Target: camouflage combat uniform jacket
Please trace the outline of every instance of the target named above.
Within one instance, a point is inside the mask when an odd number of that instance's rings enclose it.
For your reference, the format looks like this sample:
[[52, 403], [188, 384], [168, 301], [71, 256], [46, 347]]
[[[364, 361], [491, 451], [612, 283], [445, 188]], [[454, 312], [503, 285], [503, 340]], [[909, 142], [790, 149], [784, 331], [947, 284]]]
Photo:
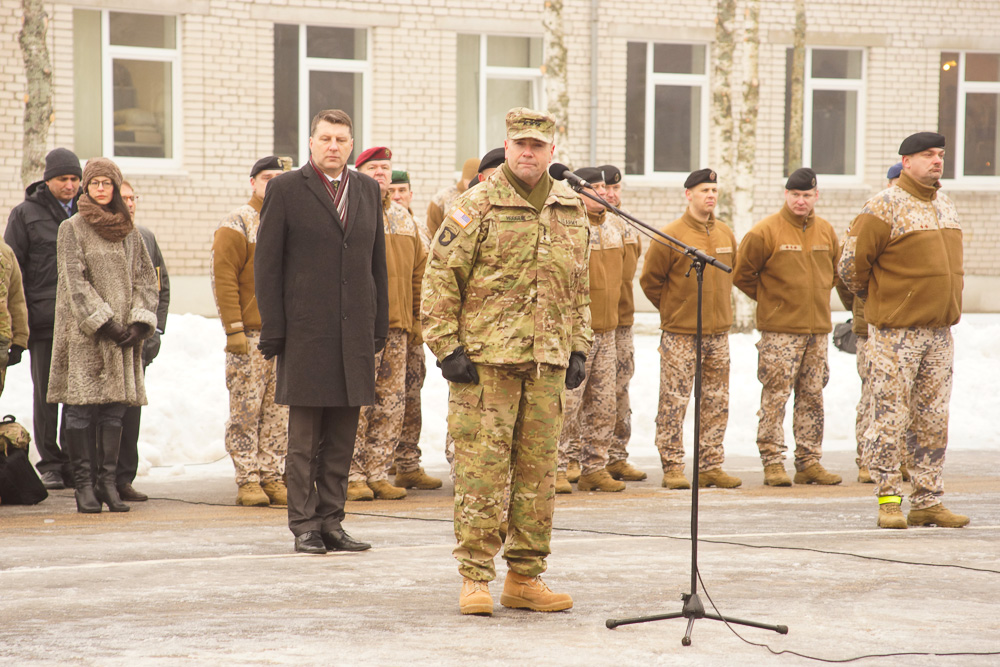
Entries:
[[544, 364], [566, 368], [571, 352], [588, 353], [593, 337], [589, 304], [589, 224], [580, 198], [561, 182], [555, 182], [540, 214], [517, 193], [499, 168], [482, 186], [471, 189], [456, 200], [434, 241], [423, 282], [422, 315], [424, 340], [440, 360], [462, 345], [473, 362], [492, 365]]
[[9, 346], [15, 345], [27, 350], [29, 337], [27, 308], [23, 290], [21, 272], [13, 251], [7, 244], [0, 240], [0, 358], [2, 367], [6, 365]]

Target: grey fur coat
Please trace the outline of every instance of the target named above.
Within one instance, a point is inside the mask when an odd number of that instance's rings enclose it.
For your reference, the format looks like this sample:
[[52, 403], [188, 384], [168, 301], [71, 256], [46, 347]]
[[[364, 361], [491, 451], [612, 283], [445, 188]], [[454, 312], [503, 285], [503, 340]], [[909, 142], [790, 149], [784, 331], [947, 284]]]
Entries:
[[142, 345], [122, 349], [106, 337], [95, 332], [111, 319], [127, 327], [131, 323], [148, 324], [147, 335], [152, 335], [157, 322], [156, 313], [158, 298], [156, 275], [151, 260], [138, 231], [134, 229], [122, 242], [112, 242], [101, 238], [79, 213], [60, 224], [56, 251], [58, 276], [53, 347], [47, 402], [75, 405], [92, 405], [114, 403], [146, 405], [141, 353]]

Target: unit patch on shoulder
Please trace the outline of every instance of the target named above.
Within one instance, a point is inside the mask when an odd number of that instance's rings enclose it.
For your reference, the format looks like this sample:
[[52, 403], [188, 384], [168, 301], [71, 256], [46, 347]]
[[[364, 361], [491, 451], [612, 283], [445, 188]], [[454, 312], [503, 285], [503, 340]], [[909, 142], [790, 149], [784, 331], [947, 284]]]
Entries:
[[438, 242], [441, 246], [446, 247], [457, 238], [457, 231], [450, 226], [444, 226], [438, 238]]
[[466, 228], [471, 221], [471, 217], [467, 214], [464, 211], [460, 206], [452, 212], [450, 217], [464, 229]]

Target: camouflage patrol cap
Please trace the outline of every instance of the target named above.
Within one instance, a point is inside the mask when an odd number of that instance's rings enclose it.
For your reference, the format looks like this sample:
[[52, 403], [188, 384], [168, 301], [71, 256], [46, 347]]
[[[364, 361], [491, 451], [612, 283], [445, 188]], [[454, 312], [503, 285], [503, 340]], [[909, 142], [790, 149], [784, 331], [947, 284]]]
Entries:
[[552, 144], [554, 139], [555, 121], [553, 117], [546, 113], [522, 107], [510, 109], [506, 115], [506, 138], [512, 140], [527, 138], [534, 138]]

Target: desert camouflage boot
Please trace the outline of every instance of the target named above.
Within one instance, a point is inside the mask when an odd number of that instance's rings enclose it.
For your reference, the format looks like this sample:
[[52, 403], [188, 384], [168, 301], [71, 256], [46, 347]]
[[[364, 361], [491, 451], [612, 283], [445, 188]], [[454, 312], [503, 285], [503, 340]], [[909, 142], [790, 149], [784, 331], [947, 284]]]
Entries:
[[585, 491], [618, 492], [622, 491], [627, 487], [624, 482], [614, 480], [605, 468], [598, 471], [580, 476], [578, 483], [578, 491]]
[[820, 463], [815, 463], [802, 471], [796, 472], [794, 479], [794, 484], [836, 485], [842, 482], [841, 476], [826, 471]]
[[258, 482], [248, 482], [239, 486], [236, 504], [243, 506], [269, 506], [270, 501]]
[[271, 505], [276, 505], [283, 506], [287, 505], [287, 490], [285, 485], [280, 479], [266, 482], [261, 485], [262, 490], [268, 498]]
[[903, 515], [899, 497], [895, 496], [893, 501], [882, 502], [883, 498], [880, 499], [877, 524], [879, 528], [896, 529], [907, 529], [907, 522]]
[[691, 487], [689, 482], [680, 470], [667, 470], [664, 474], [661, 484], [662, 487], [669, 489], [679, 490], [690, 489]]
[[720, 468], [707, 471], [699, 472], [698, 483], [700, 488], [712, 487], [725, 488], [736, 488], [741, 486], [742, 482], [740, 478], [727, 474]]
[[500, 601], [503, 606], [510, 608], [517, 608], [548, 612], [570, 609], [573, 605], [572, 598], [567, 594], [559, 594], [552, 592], [539, 576], [529, 577], [518, 574], [512, 571], [508, 571]]
[[570, 483], [577, 483], [581, 474], [581, 466], [579, 461], [570, 461], [568, 465], [567, 473], [567, 478]]
[[361, 481], [349, 482], [347, 490], [347, 501], [369, 501], [374, 500], [374, 493], [365, 482]]
[[426, 474], [422, 467], [416, 470], [411, 472], [397, 473], [394, 479], [394, 486], [405, 489], [414, 488], [420, 490], [431, 490], [440, 488], [443, 480], [432, 477]]
[[493, 611], [493, 600], [489, 590], [488, 582], [474, 580], [463, 576], [463, 582], [460, 597], [460, 610], [462, 614], [487, 615], [492, 615]]
[[378, 500], [399, 500], [405, 498], [407, 494], [406, 490], [392, 485], [386, 480], [373, 481], [369, 480], [367, 484]]
[[557, 471], [555, 486], [555, 494], [571, 494], [573, 491], [572, 486], [567, 477], [567, 473], [564, 471]]
[[964, 515], [956, 514], [947, 509], [941, 503], [922, 509], [911, 509], [907, 516], [906, 523], [911, 526], [926, 526], [935, 525], [939, 527], [943, 527], [954, 528], [963, 527], [970, 523], [970, 518]]
[[628, 463], [625, 459], [617, 461], [607, 464], [606, 469], [613, 479], [624, 481], [641, 481], [647, 479], [647, 474]]
[[764, 471], [764, 483], [766, 486], [787, 487], [792, 485], [792, 481], [787, 474], [782, 463], [776, 463], [765, 466]]

